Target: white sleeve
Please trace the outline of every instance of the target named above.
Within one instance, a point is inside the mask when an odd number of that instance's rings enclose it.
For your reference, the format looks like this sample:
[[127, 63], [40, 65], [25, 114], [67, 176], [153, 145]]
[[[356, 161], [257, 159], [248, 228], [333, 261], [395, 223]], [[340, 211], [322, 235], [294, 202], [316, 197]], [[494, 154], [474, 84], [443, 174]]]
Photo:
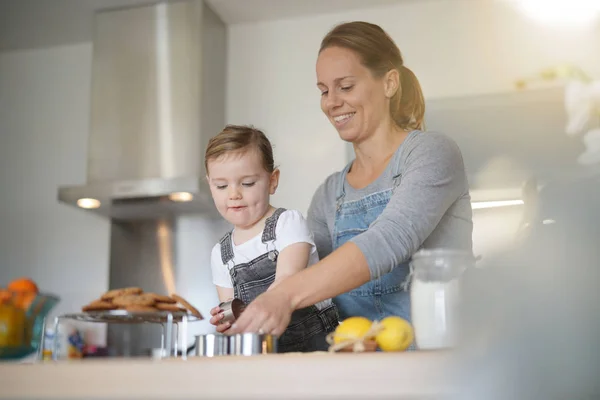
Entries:
[[233, 288], [233, 286], [227, 265], [224, 265], [221, 258], [220, 244], [216, 244], [212, 249], [211, 258], [211, 266], [213, 282], [215, 285], [226, 288]]
[[296, 243], [308, 243], [312, 245], [311, 254], [317, 250], [314, 242], [314, 238], [302, 213], [296, 210], [287, 210], [280, 215], [276, 228], [276, 246], [278, 251], [280, 252], [289, 245]]

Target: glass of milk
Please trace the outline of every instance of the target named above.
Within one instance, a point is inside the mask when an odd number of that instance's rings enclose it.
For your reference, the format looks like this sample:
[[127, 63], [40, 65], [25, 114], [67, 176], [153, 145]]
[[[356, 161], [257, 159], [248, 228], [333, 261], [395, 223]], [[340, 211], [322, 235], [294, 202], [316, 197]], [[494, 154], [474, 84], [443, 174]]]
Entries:
[[475, 263], [473, 254], [465, 251], [445, 249], [423, 249], [414, 254], [410, 263], [412, 275], [410, 294], [411, 298], [411, 317], [418, 349], [443, 349], [455, 347], [458, 341], [460, 289], [461, 278], [464, 272]]

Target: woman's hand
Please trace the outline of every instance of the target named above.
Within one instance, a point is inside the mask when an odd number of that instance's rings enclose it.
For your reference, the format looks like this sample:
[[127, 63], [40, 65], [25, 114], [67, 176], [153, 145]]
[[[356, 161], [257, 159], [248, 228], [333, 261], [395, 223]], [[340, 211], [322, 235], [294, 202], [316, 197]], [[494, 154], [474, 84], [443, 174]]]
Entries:
[[213, 325], [217, 326], [216, 327], [216, 331], [220, 333], [224, 333], [223, 332], [228, 330], [231, 326], [232, 325], [228, 322], [221, 324], [220, 321], [224, 318], [224, 314], [220, 311], [222, 311], [218, 305], [210, 310], [211, 318], [209, 322]]
[[265, 333], [280, 336], [286, 329], [290, 321], [294, 308], [289, 297], [284, 291], [280, 290], [280, 286], [263, 293], [250, 303], [231, 328], [230, 334], [243, 333]]
[[256, 333], [263, 332], [280, 336], [288, 326], [293, 311], [306, 307], [336, 296], [358, 287], [370, 280], [370, 272], [367, 261], [360, 249], [354, 243], [348, 242], [318, 263], [282, 280], [252, 301], [227, 333]]

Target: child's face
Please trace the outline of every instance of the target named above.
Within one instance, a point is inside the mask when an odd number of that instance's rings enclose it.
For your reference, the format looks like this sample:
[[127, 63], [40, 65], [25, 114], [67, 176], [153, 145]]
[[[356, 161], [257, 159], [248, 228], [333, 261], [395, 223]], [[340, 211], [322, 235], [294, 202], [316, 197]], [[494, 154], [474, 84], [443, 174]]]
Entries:
[[208, 161], [208, 173], [207, 177], [214, 202], [219, 212], [227, 221], [240, 228], [250, 228], [264, 217], [270, 206], [270, 195], [274, 194], [278, 184], [279, 173], [277, 169], [271, 174], [264, 169], [259, 153], [254, 150], [247, 151], [228, 154], [213, 160]]

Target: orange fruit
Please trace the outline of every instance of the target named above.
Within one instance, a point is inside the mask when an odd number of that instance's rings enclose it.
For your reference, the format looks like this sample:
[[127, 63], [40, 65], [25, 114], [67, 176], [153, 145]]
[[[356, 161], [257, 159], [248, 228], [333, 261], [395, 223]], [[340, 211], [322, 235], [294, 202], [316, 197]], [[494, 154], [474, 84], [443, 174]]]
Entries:
[[7, 289], [13, 292], [21, 292], [34, 293], [36, 294], [40, 292], [35, 282], [29, 278], [21, 277], [23, 278], [18, 278], [13, 280], [8, 284]]
[[8, 304], [10, 302], [12, 295], [7, 289], [0, 289], [0, 305], [4, 304]]
[[17, 307], [23, 310], [27, 311], [37, 296], [37, 293], [33, 292], [15, 292], [13, 298], [13, 304]]
[[23, 310], [28, 310], [30, 306], [36, 297], [39, 292], [38, 286], [32, 279], [23, 277], [12, 280], [7, 286], [8, 292], [12, 292], [12, 303], [17, 307]]

